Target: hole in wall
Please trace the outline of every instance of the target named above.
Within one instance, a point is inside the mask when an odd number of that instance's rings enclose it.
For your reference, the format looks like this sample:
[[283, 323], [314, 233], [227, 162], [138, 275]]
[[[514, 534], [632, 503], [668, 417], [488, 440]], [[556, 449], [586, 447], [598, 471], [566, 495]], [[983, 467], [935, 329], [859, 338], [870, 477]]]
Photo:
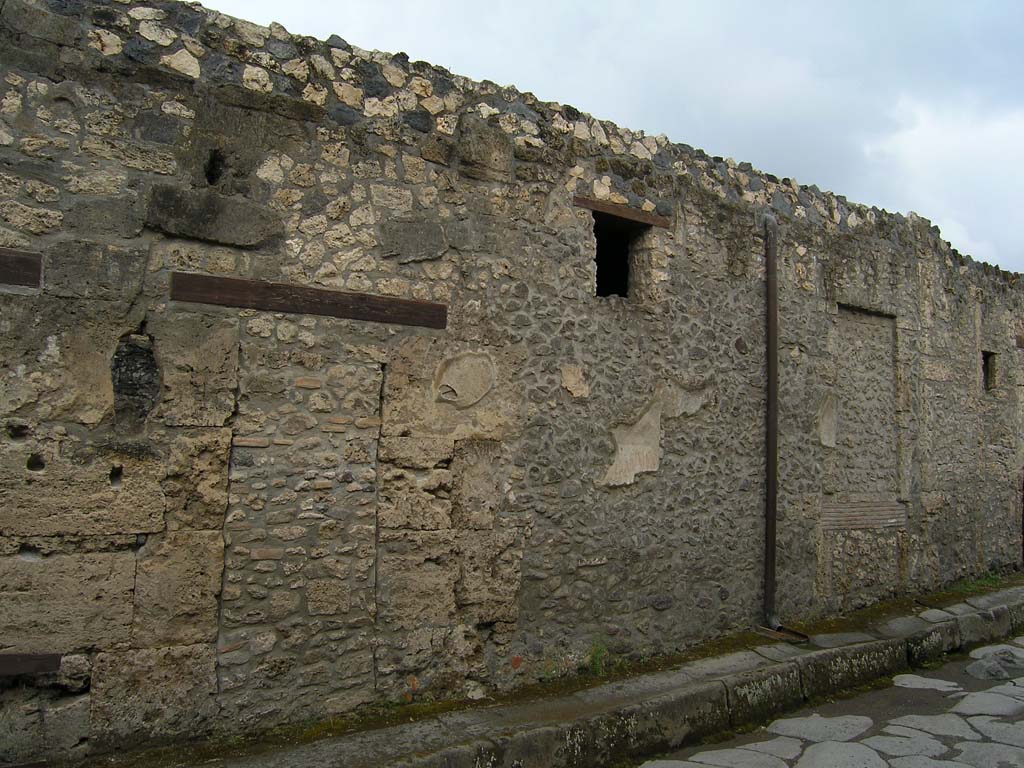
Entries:
[[6, 426], [6, 433], [9, 438], [15, 440], [21, 440], [27, 437], [30, 431], [28, 425], [13, 423], [8, 423]]
[[114, 396], [115, 424], [119, 429], [132, 430], [141, 428], [158, 399], [161, 383], [160, 373], [153, 348], [153, 340], [140, 329], [139, 333], [126, 334], [120, 341], [111, 361], [111, 374]]
[[227, 168], [227, 159], [223, 152], [218, 148], [214, 148], [210, 150], [206, 163], [204, 166], [204, 173], [208, 184], [213, 185], [217, 184], [222, 178], [224, 173]]
[[994, 390], [997, 386], [997, 366], [996, 361], [997, 357], [996, 353], [989, 351], [982, 351], [982, 373], [984, 389], [988, 391]]
[[26, 469], [33, 472], [40, 472], [44, 470], [46, 465], [42, 456], [37, 453], [31, 453], [26, 462]]
[[119, 489], [122, 487], [123, 475], [123, 466], [113, 466], [110, 471], [109, 476], [109, 481], [112, 488]]
[[593, 211], [594, 232], [596, 243], [595, 260], [597, 268], [596, 295], [600, 297], [615, 296], [628, 297], [630, 284], [632, 255], [632, 251], [637, 241], [651, 226], [609, 214]]

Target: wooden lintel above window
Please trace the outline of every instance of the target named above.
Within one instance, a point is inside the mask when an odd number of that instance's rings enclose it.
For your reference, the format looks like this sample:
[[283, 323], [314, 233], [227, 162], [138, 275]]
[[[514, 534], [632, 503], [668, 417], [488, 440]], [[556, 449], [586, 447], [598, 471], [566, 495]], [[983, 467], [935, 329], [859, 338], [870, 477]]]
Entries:
[[359, 293], [354, 293], [290, 284], [180, 272], [172, 272], [169, 296], [172, 300], [298, 314], [311, 314], [366, 321], [443, 329], [447, 326], [447, 305], [432, 302]]
[[39, 253], [0, 247], [0, 283], [8, 285], [33, 288], [41, 288], [42, 280], [42, 257]]
[[671, 228], [671, 218], [640, 210], [630, 206], [612, 203], [581, 196], [575, 196], [573, 202], [575, 206], [633, 221], [657, 227]]

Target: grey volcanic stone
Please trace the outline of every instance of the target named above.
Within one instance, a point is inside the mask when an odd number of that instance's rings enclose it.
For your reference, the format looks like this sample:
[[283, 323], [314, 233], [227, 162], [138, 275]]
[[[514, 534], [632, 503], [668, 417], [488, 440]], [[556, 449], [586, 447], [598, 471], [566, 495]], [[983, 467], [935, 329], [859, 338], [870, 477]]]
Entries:
[[722, 768], [786, 768], [786, 762], [773, 755], [750, 750], [738, 749], [724, 749], [705, 752], [692, 756], [692, 760], [703, 764], [718, 766]]
[[1004, 717], [1015, 717], [1024, 712], [1024, 702], [1000, 694], [987, 692], [967, 694], [953, 709], [954, 713], [966, 715], [988, 715]]
[[438, 259], [447, 251], [448, 245], [440, 224], [432, 221], [413, 221], [393, 220], [385, 222], [381, 225], [381, 242], [385, 258], [394, 258], [401, 264]]
[[892, 725], [904, 726], [926, 732], [938, 736], [944, 736], [970, 740], [978, 740], [979, 736], [962, 717], [954, 714], [943, 714], [941, 715], [908, 715], [890, 721]]
[[991, 716], [976, 716], [969, 719], [970, 725], [986, 737], [992, 740], [1024, 748], [1024, 727], [1019, 723], [1010, 723], [1002, 722]]
[[279, 216], [269, 209], [240, 197], [229, 197], [205, 190], [194, 190], [168, 185], [156, 185], [153, 190], [146, 216], [146, 224], [150, 227], [170, 234], [198, 240], [243, 247], [254, 247], [283, 234], [283, 226]]
[[770, 724], [767, 730], [771, 733], [815, 742], [836, 741], [848, 741], [867, 731], [873, 724], [871, 718], [865, 716], [847, 715], [835, 717], [825, 717], [815, 714], [807, 717], [778, 720]]
[[948, 748], [935, 739], [923, 734], [918, 737], [896, 736], [876, 736], [865, 739], [862, 743], [884, 754], [894, 756], [922, 755], [932, 757], [936, 757], [946, 752]]
[[955, 746], [962, 751], [957, 759], [976, 768], [1024, 768], [1024, 749], [1012, 746], [1000, 744], [972, 743], [959, 743]]
[[857, 743], [824, 742], [810, 746], [796, 764], [796, 768], [888, 768], [888, 764], [878, 754], [868, 747]]
[[783, 759], [790, 760], [794, 759], [799, 755], [802, 750], [802, 744], [800, 740], [794, 738], [782, 736], [768, 741], [760, 742], [741, 746], [742, 749], [747, 749], [774, 755]]

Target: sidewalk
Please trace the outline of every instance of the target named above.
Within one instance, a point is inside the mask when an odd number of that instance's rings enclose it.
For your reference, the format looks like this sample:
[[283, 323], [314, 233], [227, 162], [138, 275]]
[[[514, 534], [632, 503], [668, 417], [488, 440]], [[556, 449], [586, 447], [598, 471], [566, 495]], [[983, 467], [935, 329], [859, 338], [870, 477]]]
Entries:
[[670, 671], [641, 675], [550, 698], [450, 712], [414, 722], [283, 747], [254, 744], [225, 750], [224, 756], [185, 756], [191, 750], [95, 758], [86, 765], [210, 768], [594, 768], [616, 766], [693, 743], [702, 738], [765, 721], [812, 700], [836, 694], [938, 660], [946, 653], [1024, 632], [1024, 586], [1016, 586], [919, 613], [889, 617], [864, 629], [813, 635], [808, 646], [773, 643], [685, 664]]

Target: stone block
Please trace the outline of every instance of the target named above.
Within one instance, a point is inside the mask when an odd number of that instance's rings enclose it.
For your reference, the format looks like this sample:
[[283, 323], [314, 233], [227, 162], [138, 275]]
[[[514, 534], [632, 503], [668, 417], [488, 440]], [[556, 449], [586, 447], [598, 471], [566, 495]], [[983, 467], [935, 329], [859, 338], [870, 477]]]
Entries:
[[926, 663], [940, 659], [943, 655], [961, 647], [961, 641], [958, 623], [954, 621], [948, 621], [932, 625], [906, 638], [907, 656], [912, 667], [921, 667]]
[[30, 553], [0, 558], [0, 625], [3, 629], [3, 649], [15, 652], [46, 652], [65, 653], [93, 648], [113, 648], [127, 643], [131, 638], [132, 600], [135, 572], [135, 558], [132, 552], [39, 556]]
[[956, 620], [958, 625], [961, 643], [965, 646], [969, 646], [1002, 638], [1011, 633], [1011, 620], [1009, 610], [1004, 606], [999, 606], [992, 609], [959, 615]]
[[907, 668], [906, 646], [902, 640], [881, 640], [873, 642], [813, 652], [794, 659], [801, 669], [805, 698], [832, 694], [836, 691], [859, 686], [885, 676], [891, 676]]
[[517, 597], [522, 578], [523, 543], [518, 528], [509, 528], [480, 531], [459, 531], [457, 545], [459, 554], [460, 574], [456, 589], [457, 600], [463, 619], [474, 624], [500, 621], [515, 622], [519, 612]]
[[81, 241], [57, 243], [44, 252], [44, 270], [46, 290], [53, 295], [89, 299], [130, 300], [140, 291], [147, 260], [145, 252], [141, 250]]
[[452, 531], [393, 531], [382, 530], [381, 535], [378, 574], [379, 619], [392, 629], [413, 629], [428, 626], [447, 626], [453, 622], [455, 614], [455, 586], [459, 573], [455, 538]]
[[161, 483], [166, 499], [168, 528], [220, 530], [223, 526], [228, 500], [228, 466], [231, 448], [231, 429], [190, 430], [174, 439], [169, 447], [166, 468], [167, 476]]
[[509, 137], [498, 127], [476, 117], [467, 115], [462, 118], [460, 125], [460, 140], [457, 144], [460, 163], [460, 171], [463, 175], [474, 179], [494, 181], [511, 181], [514, 150]]
[[235, 409], [235, 394], [238, 384], [239, 325], [237, 318], [177, 312], [173, 314], [158, 314], [150, 317], [146, 326], [154, 338], [156, 354], [162, 374], [163, 388], [157, 415], [169, 426], [223, 426]]
[[402, 264], [439, 259], [444, 255], [448, 247], [444, 232], [439, 223], [431, 221], [419, 221], [387, 220], [380, 225], [381, 241], [384, 258], [393, 258]]
[[158, 185], [153, 188], [146, 216], [146, 226], [169, 234], [198, 240], [242, 247], [256, 247], [281, 236], [284, 230], [279, 216], [273, 211], [239, 196], [226, 196], [207, 190], [188, 189], [171, 185]]
[[165, 498], [160, 483], [164, 473], [161, 457], [156, 453], [139, 453], [135, 444], [95, 446], [63, 451], [58, 455], [56, 445], [20, 441], [0, 446], [0, 535], [88, 535], [156, 532], [164, 527]]
[[766, 669], [760, 669], [729, 676], [723, 680], [728, 690], [732, 722], [736, 725], [763, 722], [786, 710], [794, 708], [803, 703], [803, 691], [799, 666], [793, 662], [774, 665]]
[[312, 579], [306, 583], [306, 597], [308, 610], [311, 615], [340, 615], [348, 613], [351, 606], [352, 592], [351, 587], [347, 582], [340, 579]]
[[33, 688], [26, 686], [15, 686], [0, 690], [0, 765], [29, 763], [34, 764], [42, 760], [73, 760], [82, 758], [87, 754], [90, 720], [90, 698], [89, 694], [69, 696], [59, 691]]
[[129, 740], [134, 744], [175, 739], [193, 739], [210, 732], [218, 711], [216, 700], [217, 684], [213, 646], [205, 644], [98, 654], [95, 660], [93, 676], [91, 726], [92, 737], [99, 746], [112, 746]]
[[214, 641], [217, 633], [219, 602], [224, 556], [224, 541], [220, 531], [199, 531], [179, 530], [151, 536], [139, 552], [134, 600], [133, 645], [137, 647], [188, 645]]
[[379, 500], [379, 519], [381, 527], [394, 529], [435, 530], [451, 528], [451, 501], [447, 497], [451, 482], [451, 472], [442, 469], [419, 472], [408, 470], [393, 470], [385, 474], [380, 483]]
[[451, 461], [454, 448], [454, 441], [446, 438], [421, 438], [392, 436], [381, 439], [378, 448], [378, 457], [381, 462], [390, 463], [402, 468], [419, 469], [430, 469]]
[[108, 415], [113, 405], [113, 388], [111, 378], [111, 360], [119, 339], [130, 327], [129, 306], [110, 302], [94, 302], [44, 295], [31, 296], [0, 295], [0, 358], [10, 364], [17, 360], [18, 375], [8, 374], [0, 391], [0, 415], [13, 414], [30, 418], [57, 419], [94, 426]]

